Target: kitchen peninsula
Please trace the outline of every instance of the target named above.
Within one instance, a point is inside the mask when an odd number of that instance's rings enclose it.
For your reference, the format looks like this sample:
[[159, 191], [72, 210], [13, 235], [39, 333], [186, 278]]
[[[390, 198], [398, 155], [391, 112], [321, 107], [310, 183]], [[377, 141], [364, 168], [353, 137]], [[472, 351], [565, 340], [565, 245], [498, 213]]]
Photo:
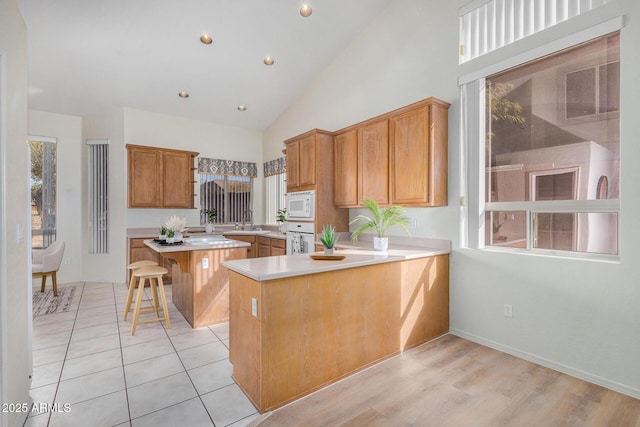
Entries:
[[338, 252], [346, 257], [342, 260], [313, 260], [306, 254], [228, 261], [223, 263], [230, 271], [230, 360], [233, 365], [233, 378], [261, 413], [274, 409], [393, 355], [447, 333], [449, 328], [449, 245], [430, 247], [396, 247], [386, 252], [368, 250], [344, 249]]
[[170, 269], [172, 280], [172, 302], [194, 329], [213, 324], [229, 321], [229, 278], [227, 269], [222, 267], [223, 261], [247, 259], [247, 249], [251, 243], [227, 239], [221, 236], [204, 236], [186, 239], [183, 245], [162, 245], [150, 239], [144, 241], [144, 244], [159, 254], [163, 260], [163, 264]]

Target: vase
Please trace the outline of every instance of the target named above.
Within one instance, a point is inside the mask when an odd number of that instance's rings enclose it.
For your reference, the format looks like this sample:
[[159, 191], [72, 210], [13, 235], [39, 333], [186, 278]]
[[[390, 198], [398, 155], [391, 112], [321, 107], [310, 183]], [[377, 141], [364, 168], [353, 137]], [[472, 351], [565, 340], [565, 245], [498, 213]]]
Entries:
[[282, 223], [281, 225], [280, 223], [279, 229], [282, 234], [286, 234], [286, 223]]
[[176, 232], [174, 235], [174, 242], [181, 242], [183, 238], [183, 234], [180, 232]]
[[211, 223], [207, 223], [205, 226], [205, 232], [208, 234], [214, 233], [213, 232], [215, 228], [213, 224]]
[[388, 238], [384, 237], [374, 237], [373, 240], [374, 245], [374, 249], [378, 251], [386, 251], [388, 247]]
[[324, 255], [334, 255], [335, 251], [333, 247], [331, 248], [326, 248], [325, 246], [324, 251]]

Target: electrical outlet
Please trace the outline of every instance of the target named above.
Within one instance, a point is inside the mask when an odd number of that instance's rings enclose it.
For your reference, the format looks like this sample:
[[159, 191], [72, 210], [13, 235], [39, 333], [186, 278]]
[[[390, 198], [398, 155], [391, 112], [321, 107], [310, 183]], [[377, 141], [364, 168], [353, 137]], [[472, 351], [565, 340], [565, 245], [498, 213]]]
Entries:
[[203, 270], [204, 269], [208, 269], [209, 267], [209, 262], [208, 258], [202, 258], [201, 262]]
[[68, 258], [64, 258], [64, 264], [66, 265], [70, 265], [71, 263], [71, 259], [67, 257]]
[[254, 317], [258, 317], [258, 305], [257, 300], [256, 298], [252, 298], [251, 301], [251, 310], [252, 314]]
[[503, 311], [504, 318], [505, 317], [512, 318], [513, 316], [513, 312], [512, 305], [508, 304], [504, 304]]
[[409, 225], [411, 229], [417, 229], [417, 219], [413, 218], [410, 218]]

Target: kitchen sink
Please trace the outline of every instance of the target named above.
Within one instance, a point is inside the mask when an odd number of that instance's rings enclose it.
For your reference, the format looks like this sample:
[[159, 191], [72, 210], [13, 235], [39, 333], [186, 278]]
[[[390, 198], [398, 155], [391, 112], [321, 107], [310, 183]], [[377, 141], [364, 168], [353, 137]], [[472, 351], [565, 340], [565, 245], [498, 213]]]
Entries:
[[224, 235], [245, 234], [256, 234], [254, 235], [266, 234], [270, 232], [269, 230], [233, 230], [229, 231], [224, 231], [223, 233]]
[[191, 245], [208, 245], [225, 244], [231, 242], [231, 239], [228, 239], [220, 235], [210, 236], [194, 237], [190, 237], [184, 240], [187, 243]]

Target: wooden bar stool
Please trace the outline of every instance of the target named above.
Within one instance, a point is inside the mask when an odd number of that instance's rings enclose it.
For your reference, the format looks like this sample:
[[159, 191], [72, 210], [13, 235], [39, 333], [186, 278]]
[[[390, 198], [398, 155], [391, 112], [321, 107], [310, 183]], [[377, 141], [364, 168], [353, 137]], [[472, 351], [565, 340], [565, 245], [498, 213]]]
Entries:
[[[162, 276], [169, 272], [166, 268], [158, 266], [149, 266], [137, 269], [133, 271], [133, 277], [138, 279], [138, 290], [135, 303], [132, 324], [131, 335], [134, 335], [137, 325], [159, 321], [165, 321], [168, 329], [170, 329], [170, 321], [166, 298], [164, 289]], [[159, 291], [164, 317], [159, 317], [157, 299], [156, 295], [153, 307], [141, 308], [142, 303], [145, 283], [148, 278], [151, 289], [155, 295], [157, 285]], [[139, 315], [144, 312], [155, 312], [156, 316], [155, 318], [139, 321]]]
[[[131, 306], [134, 292], [136, 287], [135, 283], [135, 279], [132, 272], [142, 267], [157, 266], [157, 262], [149, 260], [140, 260], [142, 261], [137, 261], [128, 265], [128, 270], [131, 271], [130, 275], [130, 279], [128, 293], [124, 313], [124, 319], [126, 322], [128, 314], [131, 310]], [[156, 295], [155, 306], [158, 307]]]

